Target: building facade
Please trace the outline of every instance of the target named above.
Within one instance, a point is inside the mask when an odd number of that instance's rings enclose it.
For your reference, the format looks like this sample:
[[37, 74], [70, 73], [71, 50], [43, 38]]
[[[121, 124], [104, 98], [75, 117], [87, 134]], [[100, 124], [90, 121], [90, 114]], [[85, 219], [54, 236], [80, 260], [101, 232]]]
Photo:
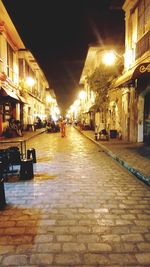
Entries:
[[20, 93], [23, 101], [23, 106], [21, 112], [21, 119], [23, 122], [24, 127], [25, 127], [29, 124], [33, 124], [38, 116], [41, 120], [42, 120], [46, 118], [47, 114], [46, 113], [46, 92], [48, 88], [49, 90], [49, 85], [42, 71], [33, 55], [32, 55], [30, 51], [29, 51], [25, 49], [19, 51], [18, 61], [19, 65], [19, 85], [21, 89]]
[[[105, 45], [90, 46], [87, 55], [84, 67], [81, 76], [80, 81], [80, 85], [82, 85], [85, 91], [86, 97], [84, 103], [84, 117], [86, 117], [86, 122], [91, 126], [92, 130], [95, 126], [99, 128], [99, 130], [105, 129], [109, 130], [111, 126], [114, 127], [110, 121], [112, 122], [112, 115], [111, 111], [113, 106], [112, 104], [114, 101], [109, 104], [108, 94], [108, 90], [110, 82], [114, 77], [118, 76], [118, 69], [113, 66], [105, 64], [104, 59], [105, 55], [110, 51], [114, 50], [114, 45]], [[116, 50], [120, 49], [120, 46], [115, 48]]]
[[[121, 113], [120, 120], [120, 126], [122, 133], [122, 138], [125, 140], [135, 142], [150, 142], [150, 1], [146, 0], [131, 0], [133, 1], [126, 0], [123, 5], [123, 9], [125, 13], [125, 44], [124, 65], [124, 69], [123, 73], [112, 85], [110, 92], [110, 98], [111, 96], [111, 92], [121, 92], [120, 97], [118, 102], [121, 108], [119, 112]], [[117, 116], [115, 119], [117, 120]]]
[[[111, 83], [106, 83], [107, 99], [105, 98], [107, 104], [105, 110], [102, 107], [102, 103], [97, 104], [96, 100], [98, 91], [94, 92], [95, 96], [94, 106], [91, 100], [90, 94], [92, 87], [89, 81], [89, 76], [90, 78], [98, 67], [100, 71], [100, 59], [102, 55], [102, 48], [98, 47], [89, 48], [83, 71], [80, 80], [80, 85], [82, 83], [86, 92], [88, 101], [86, 103], [87, 114], [94, 113], [95, 124], [100, 124], [108, 130], [108, 131], [115, 130], [123, 140], [134, 142], [146, 142], [150, 143], [150, 0], [125, 0], [122, 8], [125, 13], [125, 41], [123, 57], [123, 69], [121, 68], [116, 78], [115, 76]], [[99, 82], [101, 83], [102, 76], [99, 74]], [[102, 95], [99, 91], [98, 97], [102, 99]], [[117, 55], [121, 57], [120, 51]], [[115, 68], [118, 63], [112, 68]], [[105, 47], [103, 51], [107, 48]]]
[[15, 28], [4, 6], [0, 0], [0, 133], [2, 132], [4, 127], [6, 127], [8, 120], [12, 115], [15, 119], [20, 120], [20, 113], [21, 101], [19, 97], [20, 91], [18, 84], [19, 84], [19, 78], [18, 57], [18, 53], [19, 49], [24, 49], [24, 45]]
[[[0, 1], [0, 136], [8, 125], [11, 118], [20, 121], [23, 129], [26, 129], [28, 125], [33, 124], [37, 117], [40, 117], [42, 120], [49, 116], [50, 110], [47, 109], [47, 92], [49, 89], [49, 85], [47, 80], [44, 74], [37, 61], [34, 57], [31, 52], [26, 49], [24, 44], [20, 37], [3, 4], [1, 0]], [[50, 90], [49, 93], [51, 95]]]

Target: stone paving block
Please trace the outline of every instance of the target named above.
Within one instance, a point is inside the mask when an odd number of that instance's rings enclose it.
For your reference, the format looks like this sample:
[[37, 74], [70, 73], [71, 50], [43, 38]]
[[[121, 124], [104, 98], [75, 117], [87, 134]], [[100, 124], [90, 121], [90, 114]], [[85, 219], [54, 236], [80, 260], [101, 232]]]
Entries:
[[109, 243], [114, 242], [120, 242], [121, 238], [120, 239], [120, 235], [113, 234], [115, 235], [111, 234], [109, 235], [103, 235], [101, 236], [101, 240], [104, 242], [111, 242]]
[[144, 236], [146, 240], [150, 242], [150, 234], [145, 234]]
[[26, 254], [31, 254], [36, 252], [37, 246], [33, 244], [20, 244], [15, 247], [17, 255], [18, 254], [23, 254], [28, 253]]
[[89, 233], [90, 231], [90, 227], [88, 226], [71, 226], [73, 227], [69, 227], [69, 233]]
[[142, 244], [142, 242], [138, 244], [137, 245], [137, 246], [140, 252], [150, 252], [150, 244], [147, 242], [148, 243], [144, 242]]
[[32, 254], [29, 258], [29, 264], [38, 264], [39, 266], [42, 265], [47, 265], [52, 263], [53, 261], [53, 255], [49, 253], [38, 254], [36, 253], [37, 254]]
[[140, 253], [135, 255], [138, 261], [138, 263], [143, 265], [150, 266], [150, 253]]
[[121, 239], [126, 242], [140, 242], [144, 241], [144, 239], [142, 235], [140, 234], [123, 234], [125, 235], [121, 235]]
[[76, 220], [66, 220], [64, 219], [56, 222], [58, 223], [56, 224], [61, 225], [69, 225], [67, 226], [72, 225], [76, 225], [77, 224]]
[[80, 234], [82, 235], [77, 235], [77, 241], [80, 242], [98, 242], [99, 240], [99, 236], [94, 234]]
[[41, 253], [56, 252], [60, 252], [61, 248], [61, 244], [60, 243], [56, 243], [52, 242], [54, 243], [47, 243], [37, 244], [36, 248], [36, 252]]
[[94, 266], [99, 266], [99, 264], [103, 266], [107, 265], [106, 266], [111, 264], [111, 262], [108, 256], [106, 255], [101, 255], [100, 253], [100, 255], [92, 253], [86, 253], [84, 256], [84, 260], [86, 264], [94, 264]]
[[0, 255], [10, 253], [15, 253], [15, 246], [11, 245], [0, 245]]
[[72, 253], [66, 254], [68, 253], [65, 253], [61, 254], [57, 254], [55, 257], [54, 262], [56, 262], [56, 264], [66, 265], [68, 266], [70, 265], [81, 264], [82, 262], [79, 255], [76, 253]]
[[13, 264], [15, 266], [20, 266], [27, 265], [28, 261], [28, 256], [26, 255], [7, 255], [9, 256], [5, 256], [2, 260], [2, 265], [9, 266], [11, 266]]
[[108, 252], [112, 251], [112, 249], [111, 245], [104, 243], [99, 243], [101, 242], [97, 243], [89, 243], [88, 246], [88, 250], [91, 252], [100, 252], [98, 253], [103, 252]]
[[9, 228], [5, 228], [4, 233], [6, 235], [21, 235], [25, 233], [25, 228], [23, 227], [17, 227], [19, 228], [13, 227], [7, 227]]
[[59, 242], [70, 242], [70, 241], [74, 242], [76, 238], [72, 235], [67, 234], [69, 235], [58, 235], [56, 236], [56, 240]]
[[37, 235], [36, 236], [34, 239], [34, 243], [44, 243], [53, 241], [54, 238], [52, 234], [42, 234], [40, 235], [41, 234]]
[[138, 262], [136, 258], [133, 254], [129, 253], [131, 254], [127, 253], [129, 254], [126, 253], [122, 254], [115, 253], [117, 254], [110, 254], [109, 257], [112, 265], [115, 264], [119, 264], [123, 266], [127, 266], [126, 265], [128, 266], [129, 264], [131, 265], [133, 265], [137, 266], [135, 265], [139, 263]]
[[71, 242], [73, 243], [67, 243], [63, 244], [62, 250], [64, 251], [62, 252], [81, 252], [86, 251], [86, 247], [85, 244], [81, 243], [75, 243]]
[[136, 225], [141, 226], [143, 226], [150, 227], [150, 221], [148, 220], [135, 220]]
[[128, 243], [130, 242], [126, 243], [125, 242], [123, 243], [124, 242], [120, 243], [114, 242], [112, 246], [113, 248], [113, 252], [122, 253], [132, 253], [134, 256], [135, 252], [138, 252], [139, 250], [136, 244], [137, 243]]

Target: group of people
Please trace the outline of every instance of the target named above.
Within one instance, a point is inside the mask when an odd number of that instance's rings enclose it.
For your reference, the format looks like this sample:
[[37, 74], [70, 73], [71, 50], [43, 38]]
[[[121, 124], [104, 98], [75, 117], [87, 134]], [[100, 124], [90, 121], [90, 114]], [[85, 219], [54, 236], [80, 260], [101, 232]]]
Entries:
[[61, 137], [65, 137], [66, 135], [66, 121], [63, 117], [62, 119], [58, 120], [60, 121], [54, 122], [54, 120], [48, 120], [46, 124], [47, 133], [48, 132], [60, 132], [61, 136]]
[[[12, 118], [10, 120], [9, 118], [9, 123], [5, 130], [3, 132], [3, 136], [8, 137], [8, 138], [11, 137], [23, 136], [22, 131], [22, 129], [21, 124], [19, 120], [16, 120]], [[66, 136], [66, 126], [67, 122], [65, 118], [61, 118], [60, 120], [56, 122], [53, 120], [49, 120], [46, 122], [46, 126], [47, 132], [60, 132], [62, 138]], [[39, 125], [38, 123], [39, 127], [41, 125], [41, 121], [38, 121]]]
[[53, 132], [51, 133], [58, 132], [60, 131], [59, 124], [53, 120], [48, 120], [46, 123], [46, 128], [47, 132]]
[[14, 118], [10, 118], [8, 122], [9, 123], [8, 125], [3, 132], [2, 135], [9, 138], [10, 137], [12, 137], [23, 136], [22, 131], [22, 129], [21, 124], [19, 120], [15, 120]]

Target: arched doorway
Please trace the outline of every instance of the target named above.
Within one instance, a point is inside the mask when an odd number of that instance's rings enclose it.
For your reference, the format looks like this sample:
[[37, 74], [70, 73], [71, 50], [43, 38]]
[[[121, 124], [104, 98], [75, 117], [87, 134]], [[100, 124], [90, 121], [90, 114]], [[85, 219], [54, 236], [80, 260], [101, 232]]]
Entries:
[[149, 92], [145, 95], [144, 102], [144, 119], [143, 136], [144, 142], [149, 143], [150, 145], [150, 92]]

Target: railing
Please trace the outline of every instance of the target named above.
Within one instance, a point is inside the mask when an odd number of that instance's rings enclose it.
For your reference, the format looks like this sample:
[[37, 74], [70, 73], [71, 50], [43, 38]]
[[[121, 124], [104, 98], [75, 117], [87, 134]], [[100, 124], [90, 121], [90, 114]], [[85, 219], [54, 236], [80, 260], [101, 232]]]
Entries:
[[136, 47], [136, 59], [138, 59], [140, 57], [146, 52], [150, 50], [150, 31], [149, 31], [137, 42]]

